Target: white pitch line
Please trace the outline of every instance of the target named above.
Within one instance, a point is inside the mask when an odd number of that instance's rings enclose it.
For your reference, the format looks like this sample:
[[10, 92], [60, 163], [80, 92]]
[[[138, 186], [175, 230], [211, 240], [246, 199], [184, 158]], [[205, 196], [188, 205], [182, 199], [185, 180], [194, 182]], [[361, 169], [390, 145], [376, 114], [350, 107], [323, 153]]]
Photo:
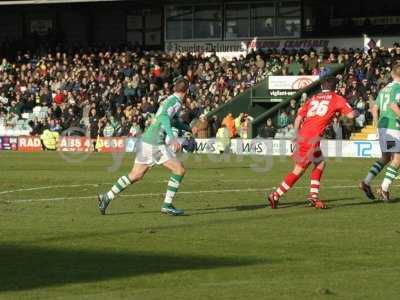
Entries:
[[[88, 184], [84, 184], [62, 185], [56, 185], [48, 186], [34, 187], [24, 188], [13, 190], [1, 191], [0, 194], [1, 195], [19, 192], [32, 191], [49, 189], [68, 188], [79, 187], [88, 186], [97, 187], [101, 185], [105, 185], [108, 184], [112, 185], [114, 183], [86, 183]], [[257, 179], [220, 179], [217, 181], [224, 182], [253, 182], [259, 180]], [[213, 180], [191, 179], [188, 181], [195, 182], [210, 182]], [[350, 180], [342, 179], [334, 179], [329, 181], [338, 182], [350, 182]], [[161, 180], [159, 181], [151, 181], [153, 182], [162, 183], [166, 183], [169, 181], [167, 180]]]
[[75, 184], [73, 185], [57, 185], [49, 186], [35, 187], [27, 188], [12, 190], [4, 191], [0, 192], [0, 195], [5, 194], [19, 192], [30, 191], [48, 189], [52, 189], [69, 187], [73, 187], [92, 186], [97, 186], [100, 184]]
[[[17, 203], [36, 202], [55, 201], [66, 200], [81, 199], [85, 199], [96, 198], [96, 194], [91, 196], [87, 196], [69, 197], [48, 198], [36, 199], [23, 199], [19, 200], [5, 201], [8, 203]], [[258, 189], [251, 189], [239, 190], [235, 189], [237, 190], [220, 190], [198, 191], [182, 191], [178, 193], [180, 194], [184, 194], [205, 193], [218, 193], [237, 192], [262, 191]], [[140, 194], [122, 194], [118, 196], [121, 197], [142, 197], [157, 196], [161, 196], [165, 194], [166, 193], [142, 193]]]
[[[181, 191], [177, 194], [196, 194], [217, 193], [231, 193], [254, 192], [261, 192], [270, 191], [274, 188], [269, 188], [259, 189], [253, 188], [255, 189], [231, 189], [211, 190], [189, 191]], [[28, 199], [13, 200], [9, 201], [3, 201], [10, 204], [15, 203], [43, 202], [54, 201], [68, 200], [81, 199], [92, 199], [96, 198], [96, 195], [89, 196], [65, 197], [50, 198]], [[157, 196], [161, 196], [165, 193], [142, 193], [140, 194], [123, 194], [119, 197], [142, 197]], [[324, 189], [340, 189], [357, 188], [357, 185], [350, 185], [346, 186], [324, 186]], [[294, 189], [308, 189], [310, 186], [300, 186], [298, 187], [294, 187]], [[398, 187], [399, 185], [393, 185]]]

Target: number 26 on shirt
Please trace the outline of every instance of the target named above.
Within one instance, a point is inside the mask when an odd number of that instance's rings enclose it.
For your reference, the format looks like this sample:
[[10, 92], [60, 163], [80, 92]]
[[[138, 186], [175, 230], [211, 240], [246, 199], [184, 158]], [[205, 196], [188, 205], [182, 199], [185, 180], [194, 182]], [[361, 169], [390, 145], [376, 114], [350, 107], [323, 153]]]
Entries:
[[325, 100], [321, 101], [316, 101], [316, 100], [310, 102], [310, 107], [307, 113], [307, 117], [311, 117], [318, 116], [323, 117], [328, 111], [328, 107], [330, 102]]

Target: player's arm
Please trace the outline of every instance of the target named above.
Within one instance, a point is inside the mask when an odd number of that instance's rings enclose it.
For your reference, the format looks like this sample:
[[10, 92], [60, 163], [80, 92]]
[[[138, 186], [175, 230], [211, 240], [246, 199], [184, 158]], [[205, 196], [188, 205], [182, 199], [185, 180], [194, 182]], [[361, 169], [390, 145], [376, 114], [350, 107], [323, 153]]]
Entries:
[[294, 128], [296, 132], [298, 131], [303, 121], [306, 117], [308, 113], [309, 108], [310, 100], [307, 100], [303, 105], [298, 111], [297, 117], [296, 118], [294, 122]]
[[294, 122], [294, 128], [296, 132], [298, 131], [302, 122], [304, 118], [304, 116], [303, 116], [299, 114], [298, 114]]
[[303, 115], [298, 114], [296, 118], [295, 119], [293, 126], [294, 126], [294, 133], [292, 141], [293, 141], [293, 142], [297, 140], [298, 132], [303, 121], [304, 117]]
[[398, 119], [400, 118], [400, 107], [399, 109], [400, 101], [400, 88], [396, 86], [393, 86], [390, 93], [390, 107], [395, 114]]
[[296, 117], [293, 125], [294, 127], [294, 136], [293, 141], [297, 140], [297, 135], [303, 121], [307, 115], [309, 107], [310, 100], [309, 100], [304, 103], [304, 104], [298, 111], [298, 113]]
[[168, 138], [172, 140], [172, 139], [176, 138], [175, 137], [173, 133], [171, 122], [167, 114], [165, 113], [161, 113], [161, 114], [157, 116], [162, 126], [165, 131]]
[[339, 111], [341, 115], [349, 119], [353, 119], [358, 117], [360, 114], [357, 110], [353, 110], [353, 109], [347, 101], [346, 99], [340, 96], [339, 97], [337, 96], [336, 100], [337, 98], [338, 107], [337, 111]]
[[396, 114], [397, 118], [400, 118], [400, 109], [397, 103], [393, 102], [391, 102], [390, 105], [390, 107], [395, 114]]
[[171, 123], [169, 116], [165, 113], [162, 113], [157, 116], [157, 117], [159, 120], [166, 133], [167, 136], [170, 141], [170, 144], [173, 150], [176, 152], [180, 150], [181, 146], [175, 136], [174, 136], [172, 128]]
[[345, 114], [343, 114], [346, 118], [351, 119], [357, 118], [360, 115], [358, 111], [354, 110]]
[[379, 117], [379, 109], [377, 104], [376, 103], [372, 106], [371, 110], [371, 112], [373, 119], [373, 125], [376, 127], [378, 123]]

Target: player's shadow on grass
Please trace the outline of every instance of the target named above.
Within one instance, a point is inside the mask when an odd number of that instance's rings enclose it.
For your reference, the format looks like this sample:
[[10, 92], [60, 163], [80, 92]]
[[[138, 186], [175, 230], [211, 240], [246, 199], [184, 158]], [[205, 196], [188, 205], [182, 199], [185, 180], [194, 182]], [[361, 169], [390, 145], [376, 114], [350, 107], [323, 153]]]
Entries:
[[[229, 206], [208, 208], [194, 209], [195, 213], [192, 213], [192, 215], [208, 214], [226, 212], [249, 211], [261, 209], [269, 208], [269, 205], [265, 203], [266, 204], [255, 204], [245, 205]], [[374, 201], [360, 200], [356, 198], [352, 197], [343, 197], [335, 199], [330, 199], [323, 201], [329, 206], [327, 207], [332, 209], [336, 208], [350, 206], [355, 206], [372, 205], [382, 203], [382, 201]], [[308, 205], [307, 200], [286, 202], [283, 200], [280, 204], [279, 209], [282, 209], [294, 207], [307, 207]], [[392, 203], [400, 202], [400, 198], [396, 199], [392, 200], [391, 204]], [[347, 203], [337, 203], [345, 201]]]
[[[196, 209], [191, 210], [191, 212], [185, 212], [185, 215], [179, 217], [188, 217], [194, 215], [201, 215], [208, 214], [225, 212], [242, 211], [247, 211], [259, 209], [267, 207], [266, 204], [259, 204], [255, 205], [244, 205], [232, 206], [216, 207], [212, 207]], [[147, 210], [149, 211], [143, 211], [139, 212], [135, 211], [130, 211], [120, 212], [108, 213], [107, 216], [112, 216], [127, 215], [140, 213], [141, 214], [151, 214], [160, 213], [159, 210], [151, 210], [153, 211]]]
[[[258, 204], [238, 205], [232, 206], [212, 207], [208, 207], [204, 208], [194, 209], [187, 213], [185, 216], [197, 215], [201, 215], [221, 213], [237, 212], [242, 211], [251, 211], [261, 209], [269, 208], [269, 204], [265, 203], [263, 204]], [[354, 206], [376, 205], [383, 202], [379, 200], [372, 201], [351, 197], [339, 197], [341, 198], [323, 200], [328, 205], [328, 209], [333, 209], [343, 207]], [[283, 200], [280, 202], [279, 209], [282, 209], [296, 207], [308, 207], [308, 200], [286, 202]], [[112, 216], [123, 215], [128, 215], [138, 213], [159, 213], [159, 210], [153, 210], [151, 211], [144, 211], [140, 212], [134, 211], [130, 211], [110, 213], [108, 215]], [[400, 197], [392, 200], [389, 204], [400, 202]], [[344, 203], [337, 203], [339, 202], [346, 202]]]
[[195, 212], [189, 214], [193, 215], [199, 215], [216, 213], [227, 212], [248, 211], [256, 210], [260, 209], [264, 209], [268, 206], [265, 204], [250, 204], [248, 205], [240, 205], [232, 206], [214, 207], [210, 207], [197, 209], [191, 210]]
[[241, 266], [261, 263], [263, 261], [245, 257], [218, 257], [186, 255], [180, 255], [140, 252], [117, 252], [47, 248], [28, 246], [0, 245], [0, 292], [25, 290], [76, 283], [91, 282], [150, 274], [174, 272], [181, 270], [194, 270]]
[[[353, 197], [339, 197], [341, 198], [323, 200], [324, 203], [329, 205], [330, 204], [331, 204], [342, 201], [351, 201], [355, 203], [347, 203], [344, 205], [361, 205], [366, 203], [355, 202], [358, 201]], [[297, 201], [293, 201], [285, 203], [283, 200], [281, 204], [280, 207], [281, 208], [300, 207], [307, 207], [309, 203], [308, 200], [304, 199], [306, 200]], [[339, 204], [337, 205], [333, 206], [335, 207], [337, 207], [342, 206]]]
[[[400, 202], [400, 198], [392, 199], [391, 202], [387, 203], [382, 202], [382, 201], [377, 199], [373, 201], [369, 200], [351, 197], [339, 197], [341, 198], [323, 200], [328, 206], [328, 208], [334, 209], [335, 208], [354, 206], [365, 206], [369, 205], [386, 204], [388, 205]], [[286, 208], [300, 206], [305, 206], [307, 203], [307, 201], [299, 201], [295, 202], [289, 202], [285, 204], [282, 205], [282, 208]], [[346, 203], [341, 203], [341, 202], [345, 202]]]

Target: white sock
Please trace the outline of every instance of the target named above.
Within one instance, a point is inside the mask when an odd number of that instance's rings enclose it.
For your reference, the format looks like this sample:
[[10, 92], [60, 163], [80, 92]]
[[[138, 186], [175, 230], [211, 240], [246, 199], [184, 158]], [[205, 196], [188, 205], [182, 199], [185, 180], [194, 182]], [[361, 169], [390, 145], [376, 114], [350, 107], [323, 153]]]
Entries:
[[387, 192], [389, 189], [389, 187], [394, 179], [396, 178], [397, 174], [397, 169], [391, 166], [389, 166], [388, 168], [387, 166], [385, 177], [383, 181], [381, 186], [383, 191]]
[[382, 190], [386, 192], [389, 190], [389, 187], [392, 181], [386, 178], [384, 178], [384, 179], [381, 186]]
[[167, 191], [165, 197], [164, 202], [168, 204], [171, 204], [174, 196], [175, 196], [175, 192], [168, 190]]
[[375, 175], [369, 172], [364, 180], [364, 183], [368, 185], [370, 185], [371, 181], [375, 178]]
[[164, 203], [169, 204], [171, 204], [176, 193], [183, 178], [183, 176], [177, 175], [172, 174], [168, 182], [167, 190], [166, 193], [164, 201]]
[[106, 193], [108, 194], [106, 194], [108, 199], [111, 200], [113, 200], [115, 198], [115, 194], [110, 190], [110, 191]]
[[376, 161], [371, 167], [365, 179], [364, 178], [364, 183], [368, 185], [369, 185], [374, 178], [381, 172], [383, 166], [382, 166], [380, 162]]
[[125, 188], [131, 184], [131, 182], [128, 176], [121, 176], [117, 181], [106, 194], [108, 199], [109, 200], [113, 200], [117, 194], [121, 193]]

